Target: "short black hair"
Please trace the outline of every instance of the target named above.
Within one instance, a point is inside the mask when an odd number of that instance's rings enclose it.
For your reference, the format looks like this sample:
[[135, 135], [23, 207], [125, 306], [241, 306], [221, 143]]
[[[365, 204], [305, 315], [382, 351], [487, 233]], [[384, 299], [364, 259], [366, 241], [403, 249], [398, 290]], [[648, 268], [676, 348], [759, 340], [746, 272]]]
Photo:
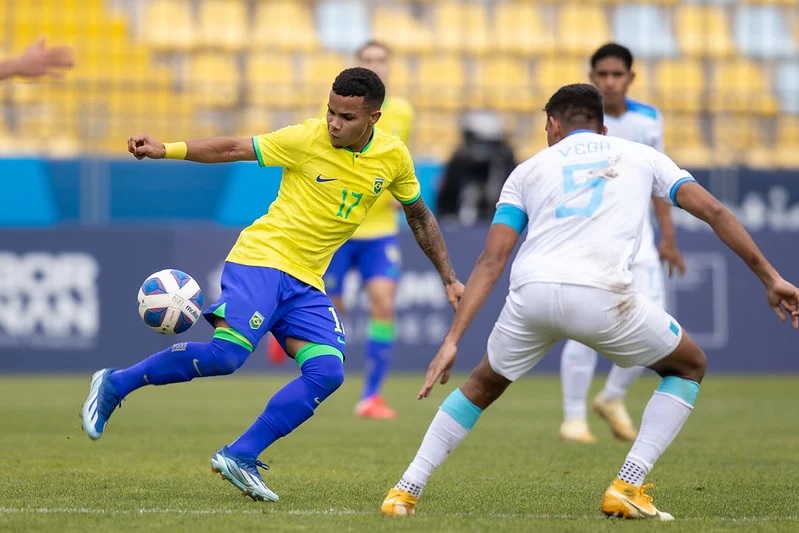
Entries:
[[593, 85], [580, 83], [563, 86], [554, 93], [547, 103], [544, 109], [548, 117], [554, 117], [561, 121], [566, 129], [573, 129], [579, 127], [589, 127], [599, 132], [604, 124], [604, 112], [602, 95]]
[[360, 59], [363, 52], [367, 49], [373, 47], [377, 47], [382, 49], [390, 56], [392, 52], [388, 45], [381, 41], [372, 39], [368, 41], [359, 47], [356, 51], [355, 56]]
[[626, 47], [617, 43], [610, 42], [597, 49], [591, 57], [590, 60], [591, 69], [594, 70], [598, 61], [610, 57], [618, 58], [623, 61], [628, 71], [631, 70], [633, 63], [633, 56], [631, 51]]
[[366, 104], [373, 110], [377, 110], [382, 107], [385, 97], [385, 86], [377, 74], [368, 69], [360, 67], [354, 67], [343, 70], [335, 79], [332, 86], [332, 91], [339, 96], [350, 97], [363, 97]]

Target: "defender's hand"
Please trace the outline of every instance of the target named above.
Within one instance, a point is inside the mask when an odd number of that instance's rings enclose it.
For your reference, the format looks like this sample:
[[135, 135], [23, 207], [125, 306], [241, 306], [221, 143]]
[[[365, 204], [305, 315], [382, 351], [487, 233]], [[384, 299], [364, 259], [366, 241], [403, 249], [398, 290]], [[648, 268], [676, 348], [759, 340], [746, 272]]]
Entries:
[[681, 277], [685, 274], [686, 270], [684, 259], [674, 240], [672, 239], [662, 239], [658, 248], [660, 259], [668, 264], [668, 275], [671, 279], [675, 268], [679, 273]]
[[766, 288], [767, 298], [769, 304], [783, 323], [790, 316], [793, 329], [799, 329], [799, 289], [792, 284], [781, 278], [773, 284]]
[[465, 287], [464, 284], [457, 280], [452, 283], [445, 286], [447, 298], [454, 311], [457, 311], [458, 304], [464, 292]]
[[428, 397], [434, 385], [440, 379], [442, 385], [447, 383], [450, 377], [450, 373], [457, 357], [457, 345], [445, 341], [434, 358], [429, 365], [425, 380], [422, 387], [417, 395], [417, 399], [422, 399]]
[[131, 137], [128, 141], [128, 149], [131, 154], [139, 160], [144, 158], [161, 159], [165, 158], [166, 150], [164, 144], [148, 135], [144, 134]]

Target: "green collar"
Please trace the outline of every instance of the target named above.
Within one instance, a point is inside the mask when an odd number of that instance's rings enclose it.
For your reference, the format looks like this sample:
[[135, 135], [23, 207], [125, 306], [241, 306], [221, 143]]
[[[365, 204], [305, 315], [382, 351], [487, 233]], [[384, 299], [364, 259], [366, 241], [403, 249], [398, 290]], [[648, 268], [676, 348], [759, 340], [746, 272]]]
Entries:
[[[359, 153], [365, 153], [371, 145], [372, 142], [374, 138], [374, 126], [373, 128], [369, 140], [366, 144], [360, 151]], [[346, 150], [352, 153], [356, 153], [355, 151], [348, 147], [344, 147]]]

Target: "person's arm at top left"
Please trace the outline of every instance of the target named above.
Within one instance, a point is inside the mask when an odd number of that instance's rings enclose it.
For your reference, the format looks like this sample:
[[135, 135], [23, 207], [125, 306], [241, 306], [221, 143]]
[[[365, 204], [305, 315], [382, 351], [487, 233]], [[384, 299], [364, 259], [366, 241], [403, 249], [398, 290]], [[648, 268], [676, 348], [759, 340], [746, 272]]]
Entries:
[[0, 61], [0, 80], [16, 76], [31, 78], [48, 75], [58, 77], [62, 76], [62, 69], [70, 68], [74, 66], [73, 52], [71, 48], [62, 46], [47, 48], [44, 40], [40, 40], [27, 48], [20, 56], [2, 61]]

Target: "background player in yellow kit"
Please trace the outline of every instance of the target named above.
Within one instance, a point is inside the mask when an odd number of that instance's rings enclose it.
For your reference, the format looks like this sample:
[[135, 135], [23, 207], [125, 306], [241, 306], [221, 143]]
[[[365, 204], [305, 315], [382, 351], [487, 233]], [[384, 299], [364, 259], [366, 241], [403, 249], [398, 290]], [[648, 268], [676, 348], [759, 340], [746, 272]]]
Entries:
[[[397, 413], [385, 404], [380, 394], [381, 388], [388, 372], [395, 335], [394, 321], [396, 285], [400, 274], [401, 260], [399, 242], [398, 204], [391, 195], [383, 194], [378, 199], [362, 224], [348, 241], [336, 252], [324, 277], [327, 292], [337, 309], [343, 312], [342, 287], [345, 276], [352, 269], [357, 268], [369, 298], [369, 318], [365, 351], [365, 375], [361, 399], [355, 408], [356, 416], [380, 419], [394, 419]], [[378, 127], [389, 134], [397, 136], [408, 145], [413, 119], [413, 110], [408, 101], [397, 96], [387, 96], [381, 109], [382, 114]], [[381, 42], [371, 41], [359, 48], [356, 55], [359, 65], [374, 71], [386, 85], [390, 74], [390, 49]]]

